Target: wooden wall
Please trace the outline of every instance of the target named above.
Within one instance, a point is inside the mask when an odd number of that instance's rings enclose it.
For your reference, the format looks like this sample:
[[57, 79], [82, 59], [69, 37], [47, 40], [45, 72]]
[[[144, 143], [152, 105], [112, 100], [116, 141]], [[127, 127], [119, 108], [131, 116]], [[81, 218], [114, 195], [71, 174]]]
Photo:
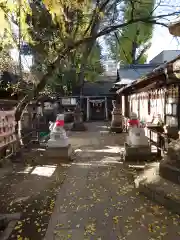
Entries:
[[[149, 120], [151, 118], [155, 117], [159, 114], [160, 115], [162, 120], [164, 120], [165, 112], [165, 88], [160, 88], [162, 89], [156, 89], [150, 90], [146, 92], [135, 93], [128, 96], [128, 101], [125, 101], [126, 97], [124, 95], [122, 98], [122, 109], [123, 115], [124, 115], [128, 118], [131, 112], [132, 112], [136, 113], [139, 119], [145, 121]], [[126, 109], [129, 109], [129, 113], [128, 116], [126, 115], [128, 114], [125, 115]]]

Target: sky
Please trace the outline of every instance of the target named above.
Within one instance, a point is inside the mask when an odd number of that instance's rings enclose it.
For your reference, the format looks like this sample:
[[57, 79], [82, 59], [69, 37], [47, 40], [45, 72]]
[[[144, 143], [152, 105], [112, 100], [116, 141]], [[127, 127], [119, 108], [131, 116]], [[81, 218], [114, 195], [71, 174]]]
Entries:
[[[165, 27], [158, 25], [154, 26], [153, 35], [151, 42], [152, 42], [151, 48], [147, 51], [148, 57], [147, 62], [148, 62], [164, 50], [180, 50], [180, 37], [175, 37], [170, 34], [168, 29]], [[156, 9], [156, 15], [160, 15], [165, 14], [170, 12], [179, 11], [180, 13], [180, 0], [156, 0], [156, 4], [158, 4], [158, 1], [160, 1], [162, 5]], [[22, 56], [22, 60], [24, 69], [27, 70], [29, 69], [32, 63], [32, 58], [29, 56]], [[18, 54], [17, 50], [13, 50], [12, 53], [13, 58], [18, 61]], [[104, 47], [103, 52], [107, 51], [107, 47], [106, 47], [103, 42]], [[176, 17], [172, 17], [171, 20], [175, 18]]]
[[180, 50], [180, 37], [173, 37], [169, 32], [167, 28], [159, 26], [156, 26], [154, 30], [152, 41], [152, 43], [151, 47], [148, 51], [148, 61], [155, 57], [157, 55], [164, 50]]
[[[147, 62], [148, 62], [164, 50], [180, 50], [180, 37], [175, 37], [170, 34], [168, 28], [162, 26], [156, 25], [153, 32], [153, 36], [151, 42], [151, 46], [149, 50], [147, 51], [148, 57]], [[106, 47], [104, 47], [104, 51], [106, 52]]]
[[[157, 55], [164, 50], [180, 50], [180, 37], [173, 37], [169, 32], [167, 28], [157, 25], [154, 29], [153, 35], [151, 48], [148, 51], [148, 57], [147, 62], [148, 62]], [[23, 64], [25, 70], [28, 70], [31, 65], [32, 61], [32, 58], [29, 56], [22, 56], [22, 60]], [[18, 55], [16, 50], [13, 50], [13, 58], [16, 60], [18, 60]]]

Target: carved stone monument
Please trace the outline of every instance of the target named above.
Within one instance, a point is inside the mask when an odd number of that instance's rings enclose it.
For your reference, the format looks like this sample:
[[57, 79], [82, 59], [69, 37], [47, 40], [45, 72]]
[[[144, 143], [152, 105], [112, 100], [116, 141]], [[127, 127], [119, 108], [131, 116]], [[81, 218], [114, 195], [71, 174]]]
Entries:
[[125, 161], [143, 161], [150, 160], [152, 156], [151, 151], [150, 145], [149, 144], [148, 139], [145, 135], [145, 132], [143, 128], [139, 127], [133, 127], [129, 129], [129, 133], [127, 137], [127, 141], [125, 144]]
[[59, 114], [58, 113], [57, 118], [55, 123], [51, 123], [50, 128], [50, 138], [48, 141], [47, 145], [48, 147], [46, 153], [47, 156], [53, 158], [57, 158], [61, 161], [63, 159], [69, 160], [71, 155], [72, 151], [71, 145], [69, 143], [68, 138], [64, 129], [64, 116], [63, 114]]
[[119, 103], [115, 100], [113, 100], [113, 108], [112, 115], [111, 128], [110, 126], [111, 132], [121, 133], [123, 130], [123, 119], [121, 107], [121, 104]]
[[77, 103], [74, 113], [74, 121], [71, 128], [71, 131], [86, 131], [87, 129], [85, 125], [84, 126], [83, 117], [83, 113], [82, 113], [79, 105]]
[[180, 184], [180, 139], [176, 139], [178, 140], [174, 140], [168, 145], [168, 149], [167, 154], [164, 158], [160, 163], [159, 172], [162, 177], [175, 183]]

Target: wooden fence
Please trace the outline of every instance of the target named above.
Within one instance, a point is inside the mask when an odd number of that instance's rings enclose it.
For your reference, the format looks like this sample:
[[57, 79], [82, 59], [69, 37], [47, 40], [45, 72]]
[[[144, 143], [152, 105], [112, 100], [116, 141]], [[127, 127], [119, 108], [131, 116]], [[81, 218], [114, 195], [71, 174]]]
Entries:
[[16, 147], [17, 137], [15, 133], [15, 128], [16, 124], [15, 119], [15, 111], [13, 110], [6, 111], [0, 110], [0, 159], [2, 159], [5, 157], [9, 156], [15, 151]]
[[33, 141], [33, 135], [34, 131], [36, 137], [36, 125], [32, 119], [32, 114], [28, 114], [26, 110], [24, 113], [22, 119], [20, 123], [18, 123], [18, 129], [20, 125], [22, 127], [21, 128], [19, 132], [14, 131], [17, 124], [15, 120], [15, 108], [16, 104], [15, 101], [2, 100], [2, 102], [0, 99], [0, 163], [1, 163], [6, 159], [13, 155], [15, 155], [22, 149]]

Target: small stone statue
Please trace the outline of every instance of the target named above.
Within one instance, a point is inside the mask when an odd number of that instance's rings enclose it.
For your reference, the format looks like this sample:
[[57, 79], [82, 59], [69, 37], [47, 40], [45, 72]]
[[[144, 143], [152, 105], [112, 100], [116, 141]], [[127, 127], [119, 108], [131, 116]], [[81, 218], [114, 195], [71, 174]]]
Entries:
[[63, 114], [59, 114], [58, 116], [57, 114], [57, 118], [55, 123], [53, 122], [51, 122], [49, 127], [50, 131], [50, 138], [48, 142], [48, 146], [51, 147], [67, 147], [69, 143], [68, 142], [68, 138], [62, 124], [60, 123], [64, 121], [64, 116]]
[[151, 148], [148, 141], [148, 138], [146, 137], [144, 128], [140, 125], [140, 122], [138, 118], [136, 113], [131, 113], [130, 120], [128, 121], [129, 127], [128, 135], [127, 137], [127, 141], [125, 144], [125, 161], [143, 161], [152, 159]]
[[131, 127], [139, 127], [140, 123], [140, 121], [139, 121], [136, 113], [131, 113], [130, 119], [128, 121], [128, 126]]
[[140, 146], [138, 147], [145, 146], [149, 146], [148, 139], [145, 135], [145, 132], [143, 128], [135, 127], [133, 127], [129, 129], [129, 133], [127, 139], [127, 141], [128, 145], [133, 146]]
[[50, 125], [50, 138], [47, 143], [47, 146], [44, 156], [47, 156], [47, 160], [49, 161], [53, 161], [56, 163], [62, 161], [68, 161], [72, 160], [71, 157], [72, 152], [72, 148], [70, 144], [69, 145], [69, 140], [65, 130], [64, 127], [64, 114], [58, 114], [56, 120], [56, 122], [51, 122]]

